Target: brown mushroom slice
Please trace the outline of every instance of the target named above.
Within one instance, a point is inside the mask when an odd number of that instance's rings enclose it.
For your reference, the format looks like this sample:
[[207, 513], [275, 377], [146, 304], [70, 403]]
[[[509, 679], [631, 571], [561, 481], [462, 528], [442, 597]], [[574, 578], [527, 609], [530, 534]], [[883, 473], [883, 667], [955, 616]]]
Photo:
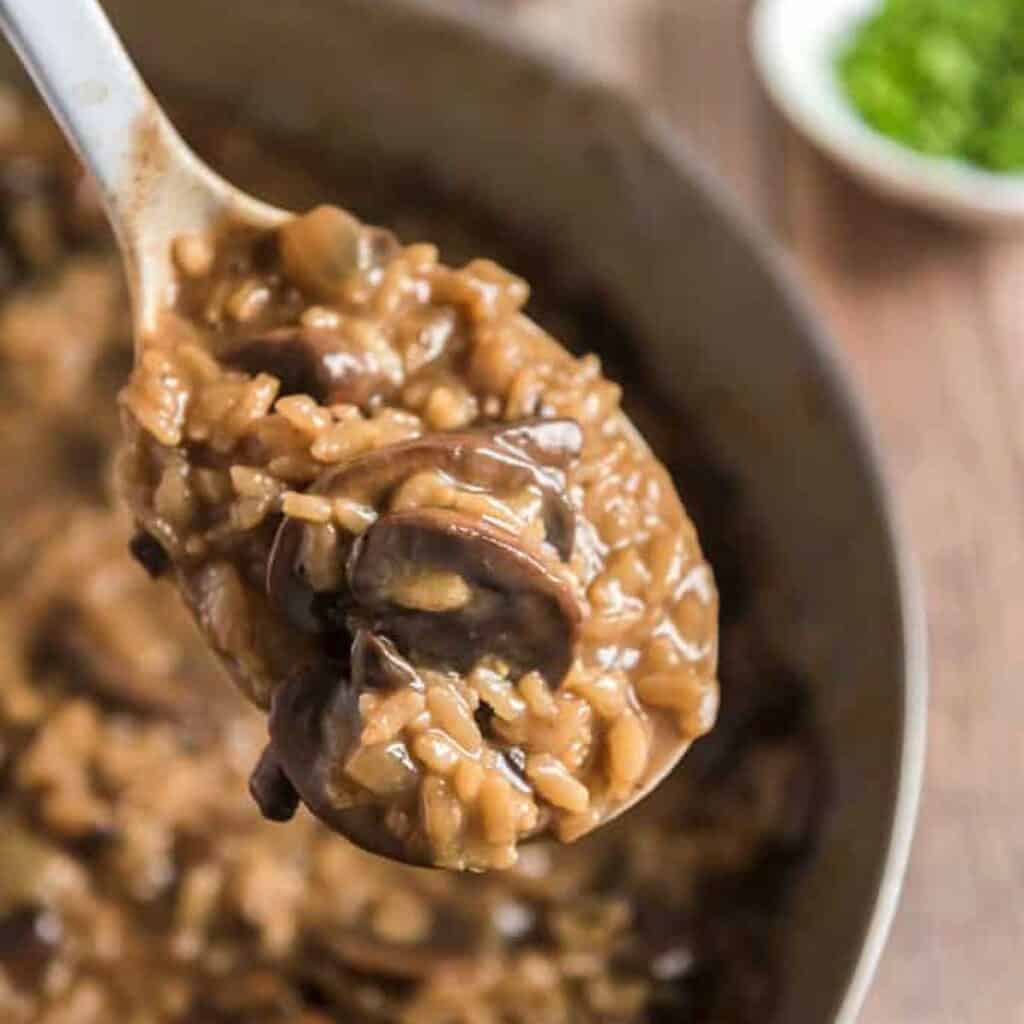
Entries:
[[327, 301], [334, 301], [344, 297], [346, 287], [354, 273], [382, 267], [397, 255], [401, 247], [393, 233], [384, 229], [363, 224], [350, 214], [338, 207], [322, 205], [284, 222], [278, 233], [278, 249], [286, 276], [309, 294]]
[[272, 330], [246, 341], [223, 356], [222, 361], [227, 365], [251, 374], [268, 373], [280, 381], [279, 397], [295, 394], [307, 394], [322, 404], [347, 403], [366, 408], [374, 399], [391, 395], [400, 383], [401, 369], [399, 365], [384, 365], [377, 352], [358, 344], [339, 331], [328, 327], [289, 326]]
[[351, 671], [352, 683], [357, 693], [373, 690], [397, 690], [407, 688], [424, 690], [423, 683], [413, 666], [402, 657], [389, 640], [364, 629], [358, 629], [351, 650]]
[[536, 418], [500, 425], [490, 429], [488, 433], [497, 443], [522, 453], [539, 465], [563, 470], [568, 468], [580, 456], [583, 445], [583, 431], [578, 422], [569, 418], [553, 419]]
[[[562, 682], [574, 659], [582, 611], [569, 584], [536, 555], [518, 545], [507, 533], [460, 515], [441, 510], [423, 509], [385, 515], [356, 540], [346, 571], [354, 604], [373, 630], [389, 637], [408, 657], [422, 657], [465, 672], [487, 654], [503, 658], [518, 672], [539, 671], [554, 689]], [[409, 593], [427, 593], [434, 582], [437, 586], [436, 600], [426, 604], [408, 599]]]
[[73, 607], [58, 610], [44, 624], [38, 639], [40, 647], [44, 646], [47, 663], [63, 663], [73, 675], [78, 686], [102, 703], [140, 715], [173, 719], [201, 726], [200, 699], [190, 679], [181, 672], [148, 671], [144, 663], [127, 663], [123, 653], [111, 650], [102, 631], [102, 623], [97, 623]]
[[564, 561], [571, 556], [575, 532], [575, 513], [557, 477], [532, 462], [517, 450], [494, 444], [486, 431], [435, 433], [375, 450], [325, 473], [314, 486], [315, 493], [350, 498], [375, 507], [387, 493], [416, 473], [425, 470], [439, 470], [459, 481], [498, 495], [534, 487], [542, 494], [546, 537]]
[[41, 904], [26, 904], [0, 916], [0, 970], [15, 988], [30, 993], [39, 992], [49, 966], [58, 955], [63, 937], [63, 923], [57, 913]]
[[295, 814], [299, 801], [299, 794], [288, 778], [280, 764], [274, 751], [272, 744], [268, 744], [261, 755], [250, 777], [249, 784], [249, 791], [264, 818], [271, 821], [284, 822], [289, 821]]
[[[336, 498], [345, 497], [374, 506], [411, 475], [426, 469], [439, 469], [460, 480], [499, 493], [535, 486], [542, 494], [546, 537], [564, 561], [572, 555], [576, 530], [575, 513], [556, 474], [547, 472], [530, 460], [509, 439], [526, 445], [528, 437], [535, 451], [546, 452], [551, 460], [571, 450], [574, 421], [561, 421], [553, 431], [539, 428], [539, 421], [476, 432], [437, 433], [377, 449], [323, 473], [309, 492]], [[301, 520], [285, 518], [279, 527], [267, 562], [266, 589], [276, 607], [282, 610], [294, 626], [307, 632], [321, 633], [338, 627], [337, 605], [342, 595], [319, 596], [307, 582], [301, 566], [302, 541], [307, 527]]]
[[329, 818], [340, 809], [330, 795], [334, 769], [359, 743], [360, 723], [358, 695], [338, 666], [319, 665], [301, 670], [282, 683], [273, 694], [268, 724], [271, 738], [271, 754], [260, 759], [277, 765], [311, 810], [330, 824]]
[[[331, 670], [321, 667], [303, 670], [281, 684], [274, 693], [269, 721], [272, 757], [309, 810], [329, 827], [365, 850], [391, 859], [429, 866], [431, 862], [427, 846], [397, 837], [386, 825], [385, 817], [391, 807], [407, 790], [410, 801], [414, 800], [419, 778], [411, 764], [400, 764], [400, 752], [390, 750], [398, 744], [383, 745], [388, 750], [360, 747], [361, 720], [358, 705], [358, 692], [337, 666]], [[346, 786], [344, 778], [352, 768], [351, 756], [375, 757], [378, 777], [388, 758], [394, 756], [393, 791], [375, 803], [356, 804], [354, 794], [358, 785]]]
[[488, 938], [487, 905], [453, 895], [444, 895], [428, 890], [422, 896], [431, 903], [431, 924], [429, 933], [414, 942], [401, 942], [384, 938], [375, 931], [368, 920], [348, 929], [336, 929], [320, 939], [338, 959], [356, 969], [370, 973], [411, 980], [426, 979], [441, 971], [456, 970], [472, 961]]
[[[272, 605], [283, 613], [292, 626], [307, 633], [323, 633], [343, 626], [343, 620], [334, 621], [330, 612], [344, 599], [342, 594], [321, 595], [316, 592], [306, 578], [301, 562], [301, 553], [306, 524], [302, 521], [285, 517], [281, 522], [275, 535], [267, 558], [265, 588]], [[332, 602], [330, 607], [325, 607], [325, 596]]]
[[170, 567], [170, 557], [165, 549], [153, 535], [145, 530], [138, 530], [129, 542], [129, 550], [132, 556], [146, 572], [151, 579], [158, 579], [164, 575]]

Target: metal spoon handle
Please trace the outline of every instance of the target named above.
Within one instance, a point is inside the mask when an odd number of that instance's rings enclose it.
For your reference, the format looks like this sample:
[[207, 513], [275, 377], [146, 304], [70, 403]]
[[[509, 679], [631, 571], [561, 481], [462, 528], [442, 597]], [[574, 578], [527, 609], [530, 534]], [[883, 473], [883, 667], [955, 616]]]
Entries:
[[86, 166], [100, 185], [111, 218], [120, 229], [135, 163], [138, 129], [142, 117], [157, 109], [152, 97], [97, 0], [0, 0], [0, 27], [18, 53], [33, 80]]
[[109, 218], [120, 242], [133, 295], [137, 329], [149, 328], [164, 307], [174, 275], [169, 261], [170, 243], [177, 234], [208, 231], [229, 209], [236, 219], [264, 228], [280, 223], [287, 215], [240, 192], [210, 169], [186, 145], [150, 93], [97, 0], [0, 0], [0, 28], [10, 40], [74, 147], [99, 184]]

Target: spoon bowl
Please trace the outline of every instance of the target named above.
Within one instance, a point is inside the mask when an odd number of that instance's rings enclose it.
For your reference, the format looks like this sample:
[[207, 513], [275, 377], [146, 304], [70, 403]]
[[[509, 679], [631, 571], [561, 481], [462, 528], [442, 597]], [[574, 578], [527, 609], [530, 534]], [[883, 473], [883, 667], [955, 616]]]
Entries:
[[[274, 231], [292, 218], [290, 213], [268, 205], [239, 190], [202, 162], [183, 140], [148, 89], [96, 0], [0, 0], [0, 24], [101, 190], [106, 211], [119, 242], [131, 290], [136, 345], [159, 329], [178, 298], [178, 275], [172, 254], [176, 240], [190, 237], [215, 238], [226, 228], [256, 233]], [[530, 653], [518, 674], [537, 668], [560, 683], [573, 665], [581, 610], [568, 584], [499, 531], [489, 535], [479, 524], [425, 514], [389, 516], [359, 539], [380, 539], [381, 558], [358, 560], [367, 571], [352, 576], [371, 596], [365, 603], [375, 616], [388, 612], [390, 631], [408, 647], [440, 658], [459, 655], [466, 670], [488, 652], [516, 667], [516, 652], [496, 645], [499, 637]], [[281, 764], [266, 754], [253, 777], [252, 792], [268, 817], [284, 821], [296, 809], [296, 793], [330, 827], [365, 849], [414, 864], [425, 863], [420, 850], [408, 850], [385, 831], [383, 808], [338, 808], [329, 797], [331, 762], [323, 757], [320, 742], [332, 716], [310, 702], [310, 690], [301, 681], [290, 689], [293, 715], [280, 714]], [[478, 558], [479, 602], [466, 606], [462, 632], [440, 629], [430, 617], [391, 606], [374, 573], [380, 569], [388, 581], [398, 537], [420, 553], [443, 545], [463, 581], [473, 575], [466, 563]], [[577, 837], [623, 814], [659, 784], [688, 749], [692, 736], [681, 734], [663, 715], [653, 720], [646, 769], [630, 780], [631, 788], [609, 798], [608, 806], [576, 831]], [[565, 528], [553, 545], [567, 561], [573, 529], [572, 508], [565, 499], [550, 517]], [[352, 732], [357, 692], [344, 689], [348, 710], [340, 718]], [[321, 208], [311, 215], [360, 227], [352, 217]], [[650, 457], [648, 446], [627, 420], [624, 427], [638, 450]], [[516, 450], [514, 445], [497, 459], [508, 470]], [[566, 440], [536, 438], [538, 451], [557, 440], [555, 449]], [[287, 684], [276, 678], [275, 708]], [[488, 649], [478, 651], [469, 637], [486, 640]], [[224, 659], [238, 679], [238, 659]], [[309, 291], [325, 283], [312, 273]], [[506, 591], [504, 604], [495, 605], [494, 595]], [[519, 469], [533, 474], [529, 463], [519, 459]], [[484, 621], [481, 610], [490, 609], [494, 621]], [[181, 436], [161, 442], [177, 447]], [[276, 715], [272, 711], [270, 729], [274, 738]], [[204, 617], [193, 594], [197, 619]], [[280, 245], [287, 261], [287, 238]], [[539, 470], [533, 483], [547, 479]]]

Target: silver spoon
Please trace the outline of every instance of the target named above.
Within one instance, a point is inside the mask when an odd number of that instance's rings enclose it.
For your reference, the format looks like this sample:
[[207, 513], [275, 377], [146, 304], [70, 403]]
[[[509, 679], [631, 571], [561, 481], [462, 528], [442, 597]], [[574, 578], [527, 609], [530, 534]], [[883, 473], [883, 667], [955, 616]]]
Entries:
[[131, 289], [136, 338], [154, 327], [157, 313], [168, 305], [168, 290], [173, 280], [171, 244], [176, 235], [205, 233], [229, 214], [233, 222], [267, 230], [291, 216], [244, 193], [215, 173], [187, 146], [151, 94], [96, 0], [0, 0], [0, 24], [71, 143], [100, 187], [107, 215], [117, 236]]

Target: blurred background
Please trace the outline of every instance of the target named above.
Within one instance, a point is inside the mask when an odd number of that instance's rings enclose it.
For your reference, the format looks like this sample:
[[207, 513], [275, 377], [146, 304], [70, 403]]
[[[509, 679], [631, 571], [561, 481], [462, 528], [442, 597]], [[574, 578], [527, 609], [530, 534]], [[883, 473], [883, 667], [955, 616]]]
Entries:
[[1024, 980], [1019, 967], [1024, 931], [1024, 816], [1022, 812], [1024, 689], [1020, 686], [1024, 657], [1024, 424], [1024, 233], [958, 227], [892, 202], [856, 183], [789, 127], [770, 104], [754, 69], [749, 42], [750, 0], [448, 0], [451, 11], [500, 9], [510, 26], [586, 64], [666, 116], [737, 193], [745, 209], [787, 249], [847, 359], [880, 433], [890, 474], [924, 577], [930, 632], [931, 697], [926, 782], [911, 864], [892, 935], [862, 1017], [866, 1024], [1024, 1020]]

